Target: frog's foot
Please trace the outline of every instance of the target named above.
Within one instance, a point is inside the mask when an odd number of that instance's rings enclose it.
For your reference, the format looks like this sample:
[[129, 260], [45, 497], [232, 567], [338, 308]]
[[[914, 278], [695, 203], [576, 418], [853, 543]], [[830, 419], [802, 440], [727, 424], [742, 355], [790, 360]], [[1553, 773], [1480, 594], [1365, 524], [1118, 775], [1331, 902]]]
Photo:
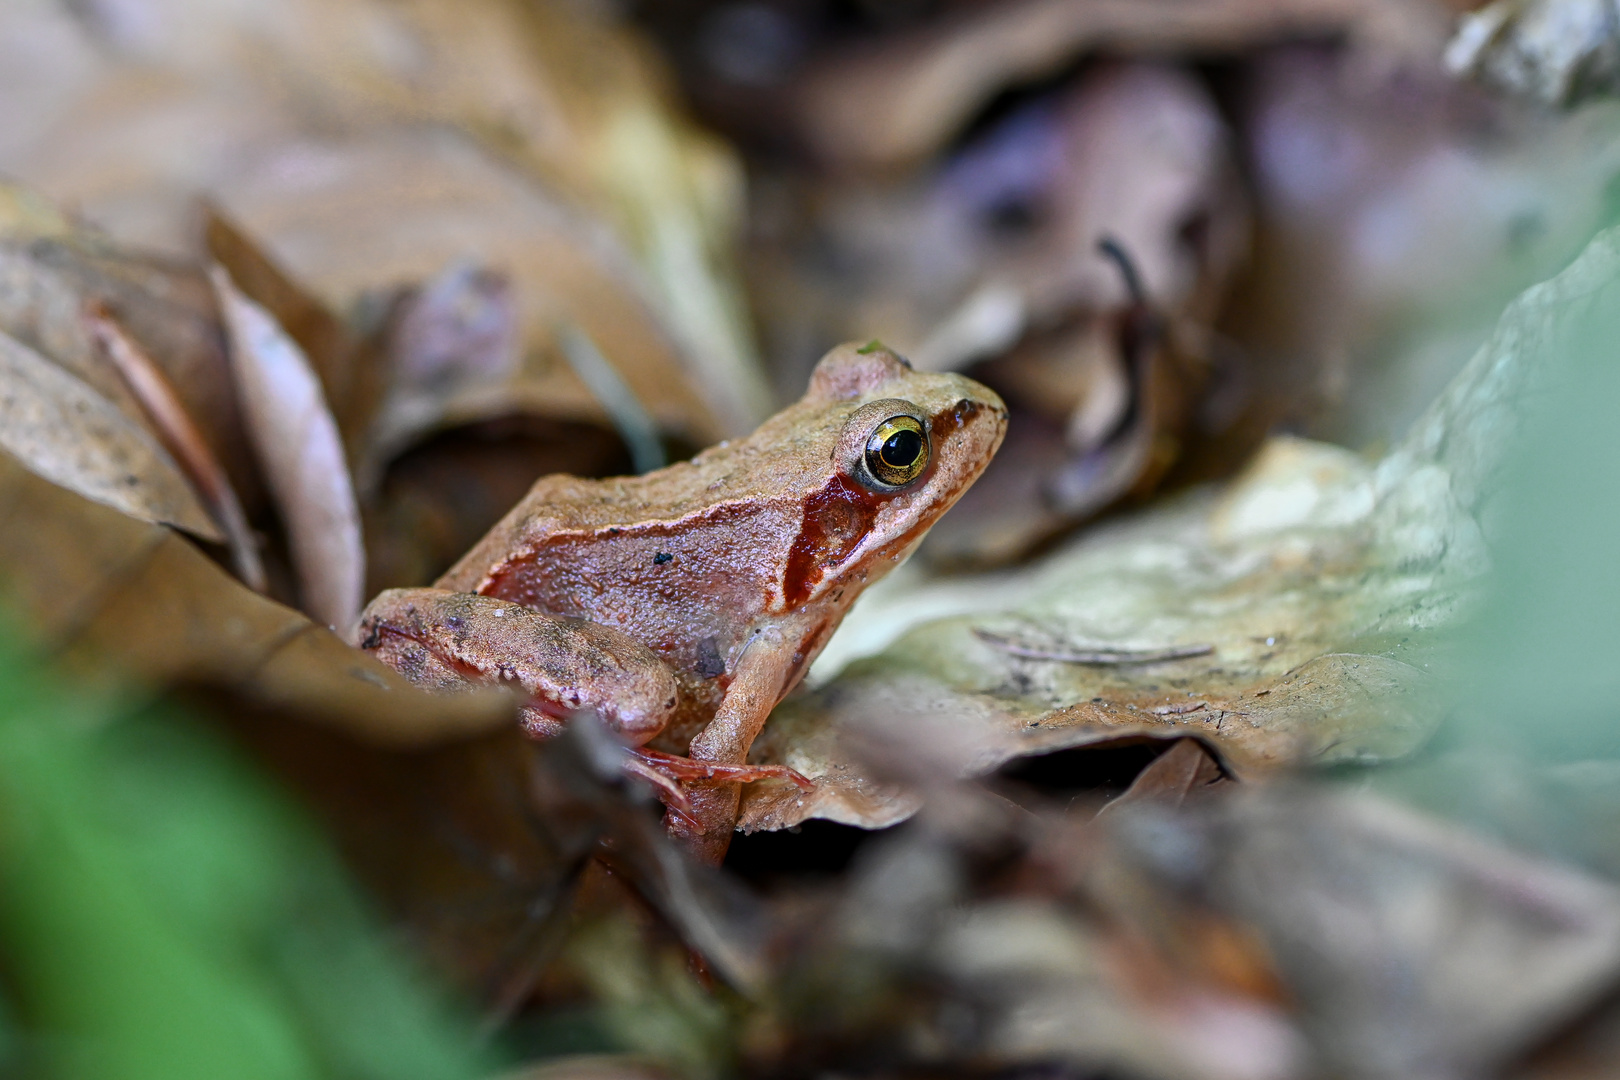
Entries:
[[765, 779], [786, 779], [805, 791], [814, 791], [814, 782], [788, 766], [770, 765], [735, 765], [700, 761], [642, 747], [632, 749], [631, 754], [653, 769], [659, 770], [679, 782], [712, 781], [720, 783], [748, 783]]
[[682, 784], [696, 782], [745, 783], [763, 779], [786, 779], [805, 790], [813, 790], [814, 783], [795, 770], [784, 766], [725, 765], [699, 762], [688, 758], [644, 748], [629, 748], [623, 771], [649, 783], [670, 813], [688, 829], [701, 828], [692, 804]]
[[691, 828], [697, 825], [690, 800], [677, 780], [641, 759], [634, 750], [624, 760], [622, 768], [625, 773], [643, 780], [653, 788], [660, 802], [668, 809], [669, 813]]

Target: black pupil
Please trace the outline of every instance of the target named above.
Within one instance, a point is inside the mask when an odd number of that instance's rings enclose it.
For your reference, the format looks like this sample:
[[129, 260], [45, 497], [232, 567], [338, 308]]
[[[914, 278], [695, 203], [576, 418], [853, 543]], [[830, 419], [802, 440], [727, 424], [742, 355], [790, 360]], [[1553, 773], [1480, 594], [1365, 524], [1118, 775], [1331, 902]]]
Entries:
[[908, 429], [902, 429], [891, 435], [883, 444], [880, 451], [880, 456], [885, 464], [893, 468], [906, 469], [916, 462], [922, 450], [922, 438], [919, 432]]

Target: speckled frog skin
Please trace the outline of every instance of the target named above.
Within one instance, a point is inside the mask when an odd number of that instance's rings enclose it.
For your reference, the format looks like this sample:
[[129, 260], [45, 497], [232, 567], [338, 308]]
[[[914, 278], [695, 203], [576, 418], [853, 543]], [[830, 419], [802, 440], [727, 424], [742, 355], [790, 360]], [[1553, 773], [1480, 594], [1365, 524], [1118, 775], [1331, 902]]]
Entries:
[[742, 781], [787, 774], [787, 770], [746, 766], [747, 751], [773, 706], [797, 683], [861, 591], [901, 562], [987, 466], [1005, 432], [1006, 409], [993, 391], [956, 374], [919, 373], [886, 348], [844, 345], [820, 360], [803, 399], [769, 419], [753, 435], [717, 445], [686, 462], [638, 477], [589, 480], [548, 475], [431, 589], [391, 590], [375, 599], [362, 618], [359, 643], [417, 683], [442, 689], [490, 678], [519, 685], [529, 695], [523, 722], [538, 737], [554, 732], [571, 709], [593, 708], [637, 750], [631, 768], [662, 788], [671, 830], [707, 859], [718, 860], [729, 842]]

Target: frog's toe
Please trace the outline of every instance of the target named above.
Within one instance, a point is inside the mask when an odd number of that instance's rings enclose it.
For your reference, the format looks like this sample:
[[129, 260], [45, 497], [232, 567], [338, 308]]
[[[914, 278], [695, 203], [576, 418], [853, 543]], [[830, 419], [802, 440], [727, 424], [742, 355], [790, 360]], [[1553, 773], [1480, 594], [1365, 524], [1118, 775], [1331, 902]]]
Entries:
[[798, 771], [786, 766], [774, 765], [736, 765], [699, 761], [642, 747], [631, 751], [632, 755], [640, 759], [650, 767], [664, 771], [673, 778], [688, 782], [748, 783], [765, 779], [786, 779], [807, 792], [814, 789], [814, 783]]
[[677, 780], [633, 754], [627, 757], [623, 766], [625, 772], [646, 782], [652, 786], [660, 801], [675, 815], [691, 823], [696, 824], [689, 799]]

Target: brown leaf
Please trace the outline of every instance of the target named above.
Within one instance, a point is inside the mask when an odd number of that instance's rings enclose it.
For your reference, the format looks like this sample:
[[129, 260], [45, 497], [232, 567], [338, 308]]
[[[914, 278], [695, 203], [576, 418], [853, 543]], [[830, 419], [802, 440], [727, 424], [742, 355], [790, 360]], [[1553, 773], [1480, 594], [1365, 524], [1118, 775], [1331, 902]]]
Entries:
[[[554, 348], [554, 324], [561, 316], [589, 333], [664, 429], [697, 446], [754, 425], [766, 394], [755, 364], [739, 288], [727, 263], [739, 171], [725, 148], [689, 129], [666, 105], [648, 54], [623, 27], [556, 4], [537, 8], [507, 0], [377, 6], [367, 0], [293, 0], [268, 20], [245, 19], [231, 8], [187, 12], [187, 32], [142, 39], [139, 65], [113, 60], [88, 38], [102, 18], [17, 21], [19, 39], [72, 55], [58, 77], [19, 85], [28, 123], [0, 166], [24, 174], [124, 240], [196, 255], [196, 193], [204, 192], [328, 309], [340, 312], [473, 257], [514, 282], [524, 363], [502, 410], [601, 423], [603, 414]], [[334, 410], [351, 435], [348, 390], [333, 377]], [[371, 369], [355, 367], [356, 400], [365, 403]], [[101, 29], [114, 40], [127, 29], [114, 22]], [[400, 48], [378, 50], [379, 33]]]
[[378, 373], [344, 324], [293, 280], [263, 250], [222, 214], [218, 207], [208, 203], [205, 208], [205, 240], [209, 256], [224, 269], [237, 289], [269, 314], [307, 358], [348, 446], [359, 443], [376, 405]]
[[1217, 761], [1194, 739], [1184, 738], [1175, 741], [1139, 774], [1126, 791], [1104, 807], [1102, 813], [1118, 813], [1120, 808], [1142, 802], [1151, 802], [1178, 808], [1188, 799], [1222, 783], [1224, 776]]
[[1001, 89], [1051, 76], [1086, 51], [1102, 50], [1117, 55], [1232, 51], [1287, 38], [1348, 33], [1410, 56], [1434, 55], [1446, 32], [1450, 14], [1442, 5], [1384, 0], [1294, 0], [1288, 3], [1257, 3], [1252, 0], [1105, 0], [1083, 4], [1064, 0], [1021, 0], [987, 7], [893, 43], [859, 50], [823, 62], [801, 87], [800, 119], [805, 138], [824, 159], [844, 164], [887, 165], [915, 159], [939, 146]]
[[175, 463], [150, 435], [92, 388], [7, 335], [0, 333], [0, 446], [41, 477], [142, 520], [172, 524], [210, 541], [224, 538]]
[[196, 266], [117, 248], [103, 237], [41, 209], [42, 199], [27, 189], [0, 184], [0, 199], [37, 208], [33, 214], [0, 221], [0, 329], [85, 382], [137, 423], [145, 423], [144, 411], [96, 340], [83, 314], [88, 304], [102, 304], [112, 312], [130, 338], [161, 370], [251, 512], [263, 493], [250, 458], [234, 396], [213, 296], [205, 277]]
[[122, 672], [149, 686], [180, 682], [218, 685], [381, 745], [405, 747], [429, 745], [511, 724], [512, 710], [504, 695], [428, 696], [291, 609], [251, 592], [173, 531], [128, 517], [31, 475], [7, 457], [0, 457], [0, 507], [5, 521], [24, 524], [0, 530], [0, 575], [5, 593], [28, 636], [92, 684]]
[[[1439, 631], [1456, 625], [1476, 602], [1488, 555], [1483, 503], [1513, 446], [1523, 402], [1558, 354], [1565, 320], [1620, 273], [1620, 232], [1609, 231], [1557, 278], [1526, 291], [1503, 315], [1490, 342], [1376, 468], [1344, 450], [1295, 439], [1276, 439], [1218, 499], [1197, 493], [1076, 542], [1019, 577], [986, 576], [976, 591], [959, 581], [939, 592], [959, 614], [913, 628], [881, 654], [852, 664], [822, 688], [779, 706], [756, 745], [760, 761], [790, 765], [819, 784], [810, 797], [759, 784], [744, 795], [741, 829], [783, 828], [820, 814], [854, 824], [887, 825], [913, 813], [922, 784], [895, 783], [895, 754], [929, 758], [948, 727], [952, 750], [940, 756], [939, 775], [982, 775], [1011, 758], [1127, 737], [1198, 738], [1238, 777], [1284, 765], [1396, 759], [1422, 745], [1445, 711], [1436, 681], [1426, 670]], [[875, 591], [842, 632], [906, 631], [907, 609], [940, 612], [925, 591]], [[1138, 665], [1085, 665], [1039, 657], [1089, 652], [1167, 650], [1212, 644], [1213, 653]], [[862, 760], [861, 745], [879, 736], [888, 750], [875, 769]], [[1015, 653], [994, 642], [1020, 642]]]
[[224, 270], [216, 266], [211, 275], [230, 340], [230, 356], [255, 449], [285, 523], [303, 604], [316, 619], [345, 631], [359, 615], [365, 578], [359, 515], [341, 437], [325, 401], [320, 384], [303, 353], [262, 307], [240, 294]]

